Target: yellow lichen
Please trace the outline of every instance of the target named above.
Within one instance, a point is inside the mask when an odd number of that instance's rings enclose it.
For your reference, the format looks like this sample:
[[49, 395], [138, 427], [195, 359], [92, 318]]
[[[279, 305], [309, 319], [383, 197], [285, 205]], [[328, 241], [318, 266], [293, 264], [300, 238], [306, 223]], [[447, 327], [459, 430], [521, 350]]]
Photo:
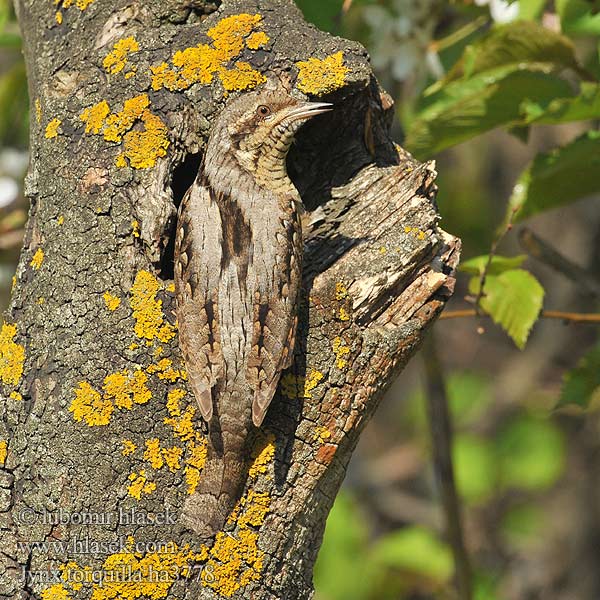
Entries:
[[183, 449], [179, 447], [165, 448], [161, 448], [159, 438], [153, 438], [145, 441], [146, 449], [142, 457], [150, 463], [153, 469], [157, 470], [162, 468], [166, 464], [170, 471], [174, 472], [181, 468], [181, 458], [183, 454]]
[[324, 444], [326, 440], [331, 437], [331, 432], [325, 427], [321, 426], [317, 426], [315, 430], [314, 437], [314, 441], [318, 441], [322, 444]]
[[200, 479], [200, 474], [205, 464], [207, 456], [207, 443], [206, 439], [198, 434], [196, 434], [194, 439], [188, 441], [186, 445], [187, 457], [185, 461], [186, 465], [184, 470], [186, 482], [188, 486], [188, 492], [191, 496], [195, 492]]
[[23, 397], [22, 396], [19, 392], [15, 391], [13, 391], [9, 394], [9, 398], [10, 398], [16, 401], [22, 401]]
[[304, 388], [304, 398], [312, 398], [311, 391], [317, 387], [320, 381], [324, 379], [324, 375], [320, 372], [313, 369], [305, 379]]
[[333, 91], [343, 86], [346, 81], [346, 76], [349, 70], [344, 64], [343, 52], [341, 51], [322, 59], [312, 58], [306, 61], [301, 61], [295, 64], [299, 69], [297, 89], [305, 93], [315, 95], [322, 95]]
[[84, 420], [90, 426], [101, 426], [108, 425], [116, 407], [127, 410], [132, 409], [134, 404], [143, 404], [149, 401], [153, 395], [147, 386], [147, 375], [142, 371], [136, 371], [132, 373], [127, 370], [113, 373], [105, 377], [103, 384], [103, 395], [86, 382], [80, 382], [78, 387], [75, 391], [75, 398], [72, 402], [69, 410], [77, 421]]
[[237, 523], [238, 529], [235, 537], [223, 532], [218, 533], [214, 544], [210, 551], [210, 558], [202, 573], [202, 580], [204, 585], [213, 589], [222, 596], [230, 597], [237, 591], [246, 586], [251, 582], [259, 580], [263, 566], [264, 553], [258, 548], [258, 534], [256, 530], [263, 522], [270, 509], [271, 497], [266, 493], [259, 493], [251, 490], [239, 502], [233, 513], [233, 520]]
[[156, 374], [159, 379], [168, 381], [173, 383], [179, 380], [187, 380], [187, 375], [185, 370], [173, 368], [171, 359], [163, 358], [155, 364], [148, 366], [146, 370], [150, 374]]
[[146, 449], [144, 453], [143, 458], [149, 462], [154, 469], [160, 469], [164, 465], [164, 461], [161, 450], [160, 446], [160, 442], [158, 438], [153, 438], [145, 441], [145, 446], [146, 444]]
[[257, 50], [262, 47], [263, 47], [268, 43], [270, 39], [268, 35], [263, 31], [253, 33], [248, 37], [247, 42], [247, 47], [252, 50]]
[[163, 448], [162, 452], [164, 460], [167, 466], [171, 472], [174, 472], [181, 468], [181, 460], [183, 453], [183, 449], [179, 447], [175, 446], [170, 448]]
[[7, 442], [4, 440], [0, 440], [0, 467], [4, 467], [6, 460], [8, 451], [7, 448]]
[[350, 316], [346, 308], [345, 307], [341, 307], [338, 312], [338, 319], [341, 321], [348, 321], [350, 320]]
[[411, 232], [413, 228], [409, 226], [405, 226], [404, 229], [405, 233], [409, 233]]
[[379, 253], [383, 255], [387, 253], [387, 248], [385, 246], [381, 246], [379, 249]]
[[257, 444], [253, 457], [253, 461], [249, 469], [249, 477], [255, 478], [260, 474], [266, 473], [268, 469], [268, 465], [274, 458], [276, 448], [275, 445], [275, 437], [273, 434], [269, 434]]
[[166, 289], [166, 291], [170, 293], [174, 293], [175, 291], [175, 284], [173, 283], [171, 283], [167, 285], [165, 289]]
[[146, 472], [143, 468], [139, 473], [140, 474], [134, 472], [129, 475], [129, 479], [131, 482], [127, 489], [129, 495], [139, 500], [140, 500], [142, 494], [149, 495], [156, 490], [156, 483], [147, 481]]
[[103, 127], [105, 119], [110, 113], [110, 108], [108, 104], [104, 99], [102, 101], [84, 110], [78, 118], [86, 124], [85, 131], [86, 133], [99, 134]]
[[131, 223], [133, 237], [139, 238], [140, 236], [140, 226], [138, 221], [134, 219]]
[[4, 323], [0, 331], [0, 380], [5, 384], [17, 386], [23, 373], [23, 366], [25, 358], [25, 351], [23, 346], [14, 342], [17, 331], [16, 326]]
[[167, 409], [169, 413], [172, 417], [177, 417], [181, 416], [181, 407], [180, 402], [186, 394], [186, 390], [176, 388], [169, 391], [167, 397]]
[[115, 311], [119, 306], [121, 302], [121, 299], [113, 295], [107, 291], [103, 294], [103, 298], [106, 306], [109, 311]]
[[252, 68], [250, 63], [240, 61], [235, 63], [234, 68], [220, 72], [220, 77], [224, 88], [227, 92], [237, 90], [252, 89], [265, 82], [265, 77], [259, 72]]
[[57, 224], [60, 226], [64, 224], [65, 218], [63, 215], [60, 215], [57, 219]]
[[60, 25], [62, 24], [63, 20], [63, 16], [61, 11], [57, 11], [55, 14], [55, 19], [57, 24]]
[[164, 419], [165, 424], [169, 425], [172, 427], [174, 435], [184, 441], [188, 441], [194, 438], [195, 433], [192, 420], [195, 415], [195, 408], [188, 406], [184, 412], [179, 417], [168, 417]]
[[40, 248], [39, 247], [33, 256], [31, 261], [30, 262], [30, 266], [32, 266], [35, 270], [39, 270], [41, 266], [43, 263], [45, 255], [42, 249]]
[[54, 0], [54, 5], [61, 5], [63, 9], [67, 9], [72, 6], [76, 6], [79, 10], [83, 11], [96, 0]]
[[103, 66], [106, 71], [111, 74], [116, 74], [122, 71], [127, 64], [129, 54], [140, 51], [139, 45], [133, 36], [132, 36], [118, 40], [114, 45], [113, 50], [103, 59]]
[[287, 374], [281, 379], [282, 389], [282, 393], [286, 396], [291, 399], [303, 398], [308, 399], [312, 398], [312, 390], [316, 388], [320, 382], [324, 377], [323, 373], [312, 369], [308, 376], [298, 376], [291, 374]]
[[70, 600], [71, 597], [67, 590], [63, 584], [55, 584], [41, 592], [41, 600]]
[[186, 466], [184, 471], [186, 484], [188, 485], [188, 494], [191, 495], [195, 493], [200, 480], [201, 474], [200, 470], [194, 467]]
[[114, 409], [113, 403], [108, 399], [102, 398], [102, 395], [87, 382], [80, 382], [75, 392], [75, 397], [68, 410], [73, 413], [75, 420], [80, 422], [84, 419], [88, 426], [101, 426], [108, 425]]
[[336, 290], [335, 292], [336, 300], [342, 300], [348, 297], [349, 294], [346, 286], [341, 282], [337, 282], [336, 285]]
[[137, 449], [136, 445], [133, 441], [128, 439], [123, 439], [122, 442], [123, 447], [121, 452], [123, 456], [128, 456], [134, 453]]
[[169, 323], [165, 323], [162, 308], [162, 301], [155, 298], [160, 286], [155, 276], [147, 271], [141, 270], [136, 276], [131, 292], [131, 298], [130, 302], [135, 322], [134, 332], [140, 338], [152, 341], [156, 339], [164, 343], [169, 342], [175, 335], [175, 330]]
[[346, 358], [350, 353], [350, 348], [346, 346], [342, 338], [336, 337], [333, 341], [333, 351], [336, 358], [336, 367], [339, 369], [343, 369], [347, 366], [347, 362]]
[[59, 118], [53, 118], [47, 125], [45, 132], [45, 138], [50, 139], [56, 138], [58, 135], [60, 126], [62, 122]]
[[[170, 143], [168, 137], [168, 129], [161, 119], [149, 110], [150, 101], [146, 93], [124, 101], [123, 110], [112, 114], [109, 105], [103, 101], [83, 111], [79, 118], [86, 124], [85, 133], [102, 134], [106, 141], [123, 145], [123, 150], [116, 159], [117, 166], [124, 167], [128, 164], [133, 168], [142, 169], [153, 167], [159, 158], [165, 156]], [[138, 122], [142, 125], [141, 129], [134, 127]]]
[[231, 69], [227, 65], [239, 57], [245, 48], [255, 50], [265, 45], [270, 40], [263, 31], [256, 31], [262, 20], [260, 13], [252, 15], [243, 13], [224, 18], [207, 32], [212, 41], [211, 45], [203, 44], [178, 51], [172, 57], [172, 67], [164, 62], [151, 68], [153, 90], [165, 88], [172, 91], [188, 89], [191, 85], [198, 83], [206, 85], [212, 83], [215, 76], [219, 77], [226, 91], [251, 89], [266, 81], [265, 77], [245, 62], [237, 62]]
[[115, 406], [123, 409], [130, 410], [134, 404], [145, 404], [151, 399], [152, 395], [151, 391], [147, 388], [147, 375], [142, 371], [136, 371], [132, 373], [127, 370], [116, 372], [107, 376], [104, 380], [103, 388], [105, 400], [113, 401]]

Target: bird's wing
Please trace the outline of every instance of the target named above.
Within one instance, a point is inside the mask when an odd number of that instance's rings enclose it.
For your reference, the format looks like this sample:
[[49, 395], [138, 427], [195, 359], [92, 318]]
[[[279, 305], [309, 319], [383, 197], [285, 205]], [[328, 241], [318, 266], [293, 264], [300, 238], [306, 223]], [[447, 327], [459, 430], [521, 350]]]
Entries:
[[298, 292], [301, 277], [302, 239], [299, 217], [295, 216], [285, 223], [285, 236], [276, 236], [279, 240], [276, 263], [273, 268], [273, 286], [268, 294], [256, 293], [254, 301], [253, 330], [247, 377], [251, 387], [255, 390], [252, 408], [252, 417], [255, 425], [260, 426], [276, 390], [282, 371], [289, 367], [292, 361], [297, 325], [297, 314]]
[[184, 198], [179, 210], [175, 246], [174, 269], [177, 300], [177, 314], [180, 343], [186, 366], [191, 387], [198, 402], [203, 417], [208, 423], [213, 415], [213, 397], [212, 390], [222, 373], [223, 359], [220, 344], [218, 312], [218, 290], [221, 259], [220, 218], [217, 206], [212, 202], [209, 190], [199, 178], [190, 189]]

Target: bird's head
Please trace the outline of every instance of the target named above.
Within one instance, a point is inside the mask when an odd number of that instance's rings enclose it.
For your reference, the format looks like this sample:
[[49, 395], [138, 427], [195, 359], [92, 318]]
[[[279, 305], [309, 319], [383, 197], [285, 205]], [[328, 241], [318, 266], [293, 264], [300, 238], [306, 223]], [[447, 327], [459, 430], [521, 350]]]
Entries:
[[260, 90], [247, 93], [232, 101], [220, 114], [212, 135], [220, 148], [234, 158], [238, 165], [258, 182], [268, 187], [280, 180], [287, 177], [285, 163], [286, 157], [298, 129], [306, 122], [315, 116], [331, 110], [332, 105], [328, 103], [302, 101], [292, 96], [285, 86], [267, 87]]

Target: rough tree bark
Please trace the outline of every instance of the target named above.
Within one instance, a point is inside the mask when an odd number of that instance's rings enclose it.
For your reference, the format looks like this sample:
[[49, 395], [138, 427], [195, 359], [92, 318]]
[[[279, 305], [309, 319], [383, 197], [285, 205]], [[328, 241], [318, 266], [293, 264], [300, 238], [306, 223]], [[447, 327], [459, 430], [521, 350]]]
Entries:
[[[393, 114], [392, 102], [373, 79], [366, 52], [360, 45], [322, 33], [306, 23], [291, 0], [116, 0], [15, 0], [24, 38], [31, 97], [31, 164], [25, 187], [32, 210], [10, 307], [0, 337], [0, 377], [3, 395], [0, 429], [0, 598], [256, 598], [311, 598], [312, 571], [326, 519], [359, 436], [384, 391], [415, 350], [452, 291], [459, 242], [438, 228], [433, 165], [417, 163], [389, 139], [388, 130]], [[228, 95], [252, 87], [270, 73], [286, 72], [301, 90], [336, 103], [334, 112], [304, 127], [289, 158], [290, 172], [307, 205], [304, 290], [294, 366], [284, 376], [254, 450], [247, 489], [227, 528], [208, 549], [177, 523], [178, 511], [200, 477], [205, 448], [202, 425], [185, 382], [172, 314], [172, 235], [177, 202], [193, 180], [210, 123]]]

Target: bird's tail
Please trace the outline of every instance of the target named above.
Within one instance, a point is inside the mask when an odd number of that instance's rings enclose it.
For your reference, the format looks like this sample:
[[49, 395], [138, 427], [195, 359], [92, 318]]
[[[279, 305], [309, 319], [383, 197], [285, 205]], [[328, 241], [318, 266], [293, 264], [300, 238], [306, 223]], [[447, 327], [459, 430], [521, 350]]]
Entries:
[[242, 494], [248, 474], [247, 450], [250, 439], [249, 432], [253, 429], [249, 409], [247, 414], [240, 414], [240, 405], [238, 402], [236, 416], [228, 415], [228, 411], [213, 415], [210, 425], [208, 456], [201, 475], [197, 491], [186, 500], [181, 519], [183, 524], [195, 531], [202, 538], [211, 538], [224, 528], [228, 517]]

